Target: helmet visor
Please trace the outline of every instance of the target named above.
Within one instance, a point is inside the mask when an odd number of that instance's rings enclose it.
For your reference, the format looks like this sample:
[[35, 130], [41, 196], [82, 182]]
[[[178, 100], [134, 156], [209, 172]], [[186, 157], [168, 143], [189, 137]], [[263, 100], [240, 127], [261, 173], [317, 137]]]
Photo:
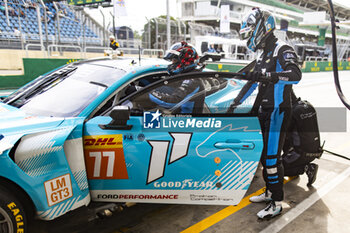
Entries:
[[174, 59], [178, 59], [180, 52], [175, 50], [167, 50], [165, 56], [162, 58], [168, 61], [172, 61]]
[[178, 58], [180, 54], [179, 49], [183, 47], [181, 43], [179, 42], [174, 44], [168, 49], [170, 50], [167, 50], [164, 57], [162, 58], [169, 61], [170, 61], [174, 58], [177, 59], [178, 59]]
[[252, 34], [255, 28], [257, 19], [255, 15], [253, 11], [253, 13], [248, 14], [242, 22], [241, 24], [241, 28], [239, 32], [239, 33], [241, 40], [245, 40], [249, 38]]

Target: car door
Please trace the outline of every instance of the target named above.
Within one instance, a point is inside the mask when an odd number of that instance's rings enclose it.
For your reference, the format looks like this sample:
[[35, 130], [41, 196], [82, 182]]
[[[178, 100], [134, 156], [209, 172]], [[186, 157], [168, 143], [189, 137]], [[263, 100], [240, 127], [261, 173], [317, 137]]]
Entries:
[[[91, 119], [85, 123], [84, 132], [84, 151], [87, 170], [92, 199], [97, 201], [164, 203], [237, 205], [243, 197], [252, 180], [258, 165], [263, 145], [258, 117], [251, 112], [255, 99], [255, 92], [240, 106], [232, 113], [227, 113], [228, 108], [245, 83], [225, 73], [209, 72], [203, 72], [170, 77], [152, 84], [127, 97], [117, 104], [124, 110], [130, 107], [130, 118], [125, 126], [108, 127], [125, 118], [125, 112], [114, 112], [113, 121], [109, 115], [111, 111]], [[179, 91], [184, 83], [188, 83], [185, 97], [169, 99], [159, 97], [160, 92], [169, 96], [179, 95]]]

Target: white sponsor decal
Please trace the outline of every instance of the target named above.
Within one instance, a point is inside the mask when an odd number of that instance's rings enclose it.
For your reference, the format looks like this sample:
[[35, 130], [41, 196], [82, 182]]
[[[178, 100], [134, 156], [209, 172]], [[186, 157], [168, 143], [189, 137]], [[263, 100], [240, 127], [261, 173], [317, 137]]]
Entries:
[[141, 189], [133, 190], [117, 190], [91, 190], [92, 200], [95, 201], [110, 201], [121, 202], [128, 201], [144, 203], [151, 203], [184, 204], [227, 205], [237, 205], [241, 200], [244, 196], [246, 190], [173, 190], [175, 189], [167, 190], [151, 190], [149, 189], [145, 190]]
[[287, 77], [279, 76], [279, 78], [278, 76], [279, 80], [285, 81], [289, 81], [289, 78]]
[[222, 122], [219, 120], [214, 119], [216, 118], [209, 118], [206, 120], [199, 120], [195, 118], [189, 118], [185, 120], [179, 120], [166, 117], [162, 118], [162, 124], [163, 128], [169, 128], [173, 127], [176, 128], [221, 128]]
[[61, 176], [45, 182], [44, 185], [48, 203], [49, 207], [63, 201], [73, 196], [70, 174], [66, 174], [66, 175]]
[[153, 184], [155, 188], [179, 188], [183, 189], [186, 188], [208, 188], [213, 187], [214, 183], [209, 181], [205, 182], [194, 181], [191, 179], [187, 179], [180, 182], [181, 181], [159, 182], [154, 182], [154, 184]]
[[117, 194], [112, 195], [110, 194], [97, 194], [97, 198], [100, 199], [142, 199], [140, 200], [145, 199], [178, 199], [178, 195], [167, 194], [165, 195], [156, 195], [158, 194], [153, 195], [141, 194], [140, 195], [126, 194], [117, 195]]

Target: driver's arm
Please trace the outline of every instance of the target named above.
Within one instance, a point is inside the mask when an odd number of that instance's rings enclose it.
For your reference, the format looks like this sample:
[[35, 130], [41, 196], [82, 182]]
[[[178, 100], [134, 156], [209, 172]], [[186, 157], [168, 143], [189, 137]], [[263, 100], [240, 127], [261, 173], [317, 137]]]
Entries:
[[162, 107], [167, 108], [171, 108], [186, 98], [189, 98], [200, 91], [200, 89], [198, 81], [189, 79], [190, 80], [184, 80], [181, 85], [181, 86], [176, 88], [174, 87], [170, 87], [164, 86], [155, 90], [151, 93], [149, 95], [151, 101], [157, 104]]
[[248, 81], [243, 87], [237, 96], [234, 100], [234, 103], [239, 104], [243, 103], [254, 91], [258, 85], [259, 84], [253, 81]]

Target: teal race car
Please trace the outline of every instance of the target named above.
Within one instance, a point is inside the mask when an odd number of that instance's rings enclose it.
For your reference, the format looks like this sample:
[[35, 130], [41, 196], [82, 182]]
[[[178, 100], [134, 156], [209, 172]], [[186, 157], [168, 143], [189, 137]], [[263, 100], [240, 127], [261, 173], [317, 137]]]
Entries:
[[[0, 229], [6, 229], [2, 232], [19, 232], [26, 229], [28, 220], [32, 213], [42, 220], [52, 220], [82, 206], [88, 206], [90, 202], [109, 202], [120, 203], [131, 202], [218, 205], [237, 205], [245, 194], [252, 180], [258, 165], [263, 145], [261, 131], [254, 105], [256, 97], [254, 93], [232, 113], [228, 109], [246, 81], [240, 79], [229, 73], [207, 71], [182, 74], [170, 77], [167, 72], [167, 62], [156, 59], [133, 60], [128, 58], [116, 59], [105, 58], [72, 63], [39, 77], [2, 100], [0, 109]], [[196, 79], [197, 86], [196, 92], [177, 102], [166, 105], [152, 101], [152, 94], [164, 90], [175, 90], [182, 82]], [[192, 106], [192, 110], [182, 111], [185, 106]]]

